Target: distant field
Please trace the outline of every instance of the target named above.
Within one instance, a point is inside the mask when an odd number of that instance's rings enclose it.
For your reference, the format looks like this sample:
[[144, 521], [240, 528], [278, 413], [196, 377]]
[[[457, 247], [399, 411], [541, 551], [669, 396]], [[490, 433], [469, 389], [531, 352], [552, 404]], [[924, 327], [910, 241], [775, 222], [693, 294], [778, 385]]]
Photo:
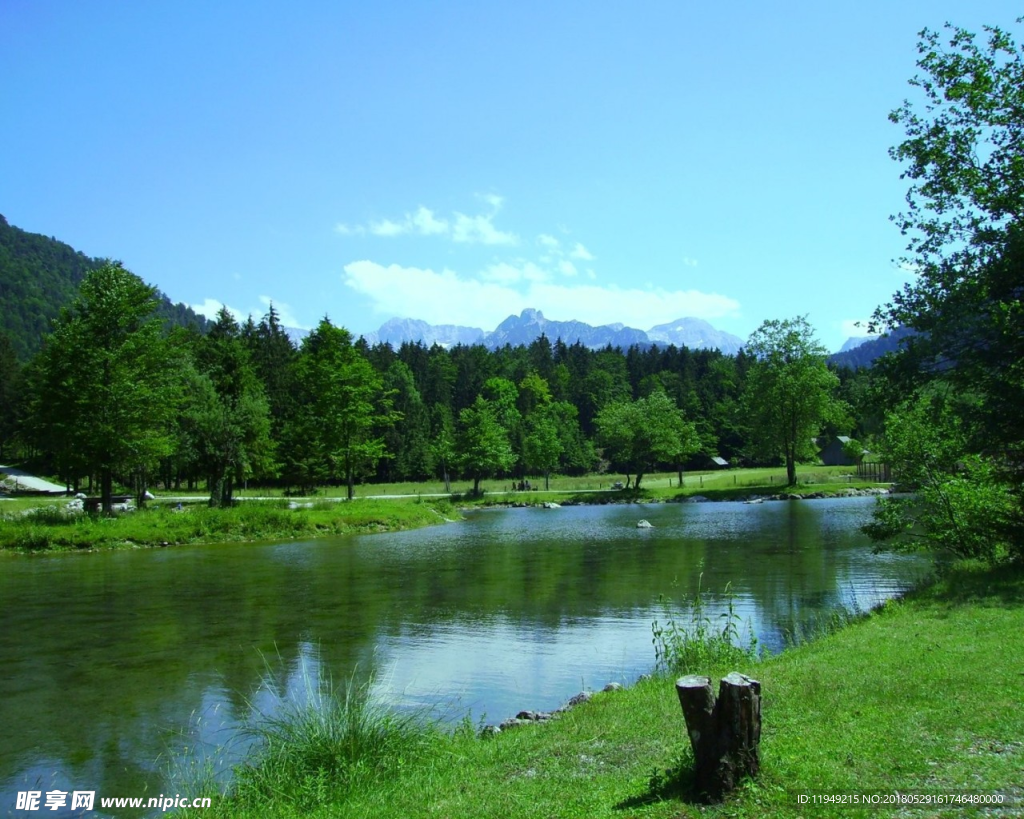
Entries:
[[[704, 490], [721, 491], [745, 488], [784, 488], [786, 481], [785, 467], [772, 468], [744, 468], [714, 471], [685, 472], [682, 489], [686, 494], [699, 494]], [[443, 483], [436, 481], [390, 483], [362, 483], [355, 487], [356, 497], [438, 495], [446, 495]], [[554, 475], [550, 478], [550, 492], [562, 494], [609, 491], [615, 482], [625, 482], [625, 475], [609, 473], [574, 477]], [[856, 478], [856, 467], [830, 467], [809, 465], [798, 469], [798, 482], [804, 486], [835, 485], [866, 485]], [[676, 494], [680, 490], [677, 472], [660, 472], [643, 476], [641, 487], [647, 493], [659, 496]], [[36, 496], [0, 501], [0, 514], [9, 514], [18, 510], [66, 502], [62, 498]], [[286, 497], [283, 488], [251, 486], [237, 489], [234, 496], [239, 499], [272, 498]], [[522, 499], [523, 494], [514, 491], [512, 479], [481, 481], [481, 487], [487, 495], [514, 494]], [[153, 490], [158, 504], [162, 498], [204, 499], [209, 496], [205, 490], [179, 491]], [[312, 497], [319, 499], [342, 499], [346, 497], [346, 486], [320, 487]], [[452, 494], [465, 495], [471, 490], [472, 482], [458, 480], [451, 483]], [[544, 494], [544, 477], [530, 477], [531, 495]]]
[[[784, 467], [773, 468], [745, 468], [721, 471], [684, 472], [683, 490], [695, 493], [704, 488], [725, 489], [736, 487], [785, 487], [786, 472]], [[626, 482], [623, 474], [608, 473], [574, 477], [554, 475], [550, 479], [550, 491], [554, 493], [574, 493], [586, 491], [608, 491], [616, 481]], [[395, 495], [446, 494], [442, 481], [360, 484], [356, 486], [356, 497]], [[855, 467], [806, 466], [798, 469], [799, 483], [807, 485], [852, 483], [857, 480]], [[677, 472], [661, 472], [644, 475], [640, 488], [651, 490], [679, 490]], [[512, 492], [513, 483], [511, 479], [481, 481], [481, 487], [486, 494], [503, 494]], [[283, 495], [283, 490], [252, 487], [235, 493], [237, 497], [274, 497]], [[347, 494], [344, 486], [321, 488], [315, 497], [328, 498], [343, 498]], [[451, 484], [452, 494], [467, 494], [471, 489], [472, 481], [453, 480]], [[544, 477], [530, 477], [530, 481], [533, 493], [544, 491]]]

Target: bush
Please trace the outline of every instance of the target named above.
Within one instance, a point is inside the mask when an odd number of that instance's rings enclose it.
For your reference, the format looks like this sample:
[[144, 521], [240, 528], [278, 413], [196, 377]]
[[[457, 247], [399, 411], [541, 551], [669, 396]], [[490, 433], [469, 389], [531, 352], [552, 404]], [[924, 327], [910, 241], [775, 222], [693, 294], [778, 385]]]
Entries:
[[969, 453], [967, 435], [960, 420], [942, 404], [919, 400], [904, 405], [886, 417], [884, 453], [903, 489], [911, 493], [908, 497], [880, 498], [871, 522], [862, 528], [875, 541], [905, 548], [933, 548], [966, 558], [979, 558], [990, 562], [1003, 559], [1013, 551], [1012, 524], [1014, 513], [1014, 500], [1010, 487], [992, 459]]

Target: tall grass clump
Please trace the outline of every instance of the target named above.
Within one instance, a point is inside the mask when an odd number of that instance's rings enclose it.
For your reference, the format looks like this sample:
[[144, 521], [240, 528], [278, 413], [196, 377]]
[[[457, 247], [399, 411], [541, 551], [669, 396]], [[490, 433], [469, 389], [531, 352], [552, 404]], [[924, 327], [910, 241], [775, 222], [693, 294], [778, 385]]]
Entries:
[[440, 736], [440, 732], [415, 716], [399, 715], [371, 697], [368, 683], [358, 684], [351, 678], [340, 692], [330, 683], [309, 684], [305, 701], [289, 703], [280, 714], [262, 718], [250, 729], [258, 743], [250, 761], [236, 768], [235, 783], [229, 797], [240, 808], [266, 808], [277, 805], [305, 812], [325, 805], [343, 802], [354, 793], [378, 786], [393, 778], [411, 763], [423, 759]]
[[735, 609], [731, 584], [727, 584], [724, 592], [727, 608], [713, 620], [707, 610], [709, 593], [702, 589], [703, 571], [698, 578], [698, 588], [689, 609], [689, 620], [676, 618], [669, 600], [661, 598], [666, 610], [665, 622], [654, 621], [652, 629], [657, 668], [667, 674], [680, 675], [707, 671], [712, 668], [755, 661], [758, 656], [757, 640], [748, 626], [742, 630], [747, 632], [746, 639], [741, 631], [742, 621]]
[[822, 612], [817, 612], [803, 619], [794, 620], [792, 625], [783, 630], [784, 643], [787, 648], [792, 648], [825, 638], [844, 629], [853, 623], [866, 618], [869, 614], [854, 602], [850, 608], [837, 608]]

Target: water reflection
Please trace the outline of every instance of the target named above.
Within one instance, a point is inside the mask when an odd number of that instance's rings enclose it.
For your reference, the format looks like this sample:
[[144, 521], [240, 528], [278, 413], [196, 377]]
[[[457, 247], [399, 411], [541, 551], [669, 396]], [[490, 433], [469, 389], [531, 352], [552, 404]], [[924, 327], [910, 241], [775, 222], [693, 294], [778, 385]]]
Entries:
[[[703, 571], [703, 588], [720, 591], [730, 582], [737, 610], [768, 647], [777, 648], [792, 625], [837, 605], [868, 607], [898, 592], [927, 568], [919, 557], [873, 555], [857, 529], [871, 511], [869, 498], [793, 503], [624, 506], [479, 512], [467, 522], [392, 535], [300, 542], [5, 559], [0, 586], [0, 815], [14, 806], [14, 792], [29, 788], [87, 789], [115, 796], [157, 795], [165, 785], [160, 773], [188, 746], [199, 755], [245, 750], [237, 729], [255, 709], [272, 710], [284, 699], [300, 695], [321, 673], [342, 682], [355, 673], [373, 678], [376, 691], [399, 707], [431, 708], [448, 718], [501, 719], [523, 708], [552, 709], [583, 688], [630, 681], [653, 664], [650, 623], [663, 615], [658, 595], [684, 600], [693, 594]], [[635, 529], [640, 517], [652, 521], [654, 530]]]

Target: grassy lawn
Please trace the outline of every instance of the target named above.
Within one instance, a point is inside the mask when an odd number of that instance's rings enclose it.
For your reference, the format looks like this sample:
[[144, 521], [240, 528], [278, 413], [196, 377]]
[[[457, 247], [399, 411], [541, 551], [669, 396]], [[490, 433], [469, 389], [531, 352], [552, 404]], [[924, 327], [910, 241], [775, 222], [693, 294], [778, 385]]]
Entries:
[[1024, 622], [1024, 573], [1019, 569], [960, 569], [935, 584], [818, 640], [741, 668], [701, 669], [715, 676], [740, 669], [763, 682], [762, 774], [719, 806], [702, 806], [692, 798], [690, 775], [692, 760], [672, 679], [656, 676], [625, 691], [602, 693], [551, 723], [514, 729], [482, 740], [470, 729], [448, 735], [428, 726], [411, 736], [403, 733], [389, 753], [342, 765], [342, 775], [327, 776], [325, 757], [310, 756], [305, 774], [291, 761], [286, 772], [277, 758], [260, 766], [255, 759], [242, 777], [248, 784], [233, 798], [217, 797], [203, 816], [438, 817], [477, 819], [481, 817], [593, 817], [934, 816], [994, 815], [958, 806], [917, 810], [799, 805], [799, 794], [912, 792], [938, 794], [1004, 792], [1020, 801], [1002, 816], [1024, 813], [1024, 657], [1020, 639]]
[[[684, 472], [683, 490], [687, 493], [698, 493], [704, 490], [762, 488], [780, 490], [785, 486], [786, 472], [784, 467], [769, 468], [747, 468], [718, 471]], [[356, 496], [445, 495], [444, 484], [439, 480], [432, 481], [388, 483], [362, 483], [355, 487]], [[575, 477], [552, 474], [549, 483], [551, 492], [568, 493], [609, 490], [616, 481], [625, 481], [625, 475], [608, 473]], [[831, 467], [807, 465], [799, 467], [798, 478], [801, 486], [815, 486], [825, 484], [847, 486], [856, 484], [856, 467]], [[678, 493], [679, 487], [677, 472], [646, 474], [641, 481], [644, 491]], [[507, 478], [500, 480], [481, 480], [481, 490], [492, 496], [510, 494], [523, 499], [523, 493], [511, 492], [512, 480]], [[280, 488], [250, 487], [235, 491], [238, 498], [270, 497], [284, 497], [284, 490]], [[347, 495], [345, 486], [320, 487], [313, 497], [325, 499], [342, 499]], [[472, 487], [472, 481], [454, 480], [451, 485], [452, 494], [467, 495]], [[544, 478], [533, 476], [529, 479], [533, 488], [530, 496], [544, 493]], [[157, 492], [161, 495], [208, 497], [205, 492], [174, 492]]]

